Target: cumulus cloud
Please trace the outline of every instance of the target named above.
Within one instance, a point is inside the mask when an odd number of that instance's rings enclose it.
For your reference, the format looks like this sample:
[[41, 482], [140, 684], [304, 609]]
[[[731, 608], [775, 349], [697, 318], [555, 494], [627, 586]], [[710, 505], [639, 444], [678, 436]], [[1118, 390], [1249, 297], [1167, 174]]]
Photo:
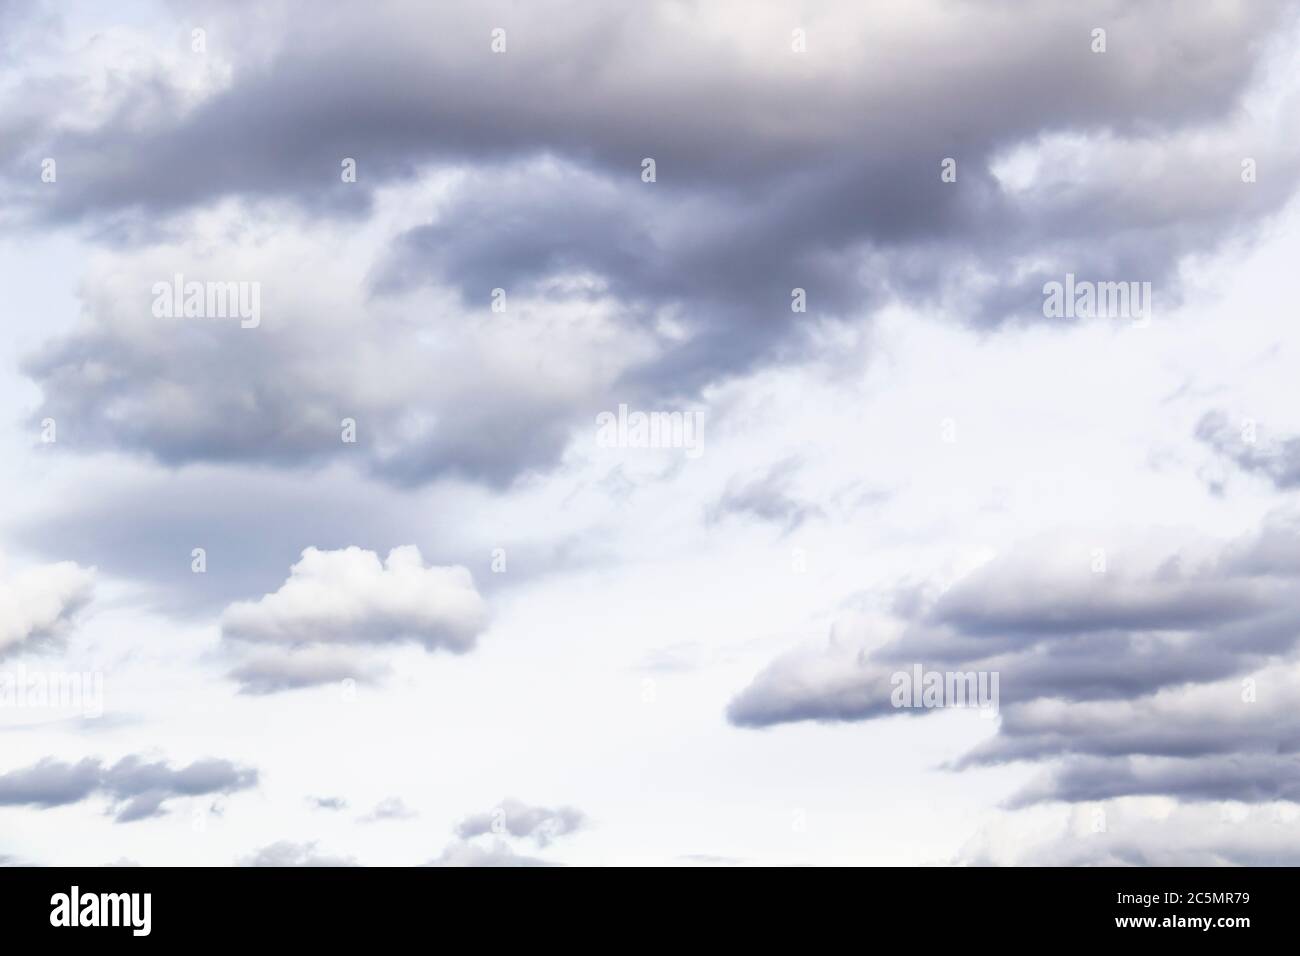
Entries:
[[486, 605], [475, 588], [470, 572], [462, 567], [426, 566], [416, 546], [394, 547], [382, 562], [376, 553], [355, 547], [329, 552], [307, 547], [282, 588], [255, 601], [235, 602], [221, 615], [222, 637], [237, 644], [274, 646], [278, 654], [256, 658], [233, 672], [249, 692], [264, 693], [366, 675], [351, 661], [328, 651], [336, 646], [371, 647], [413, 641], [431, 652], [441, 649], [459, 654], [470, 650], [486, 624]]
[[106, 797], [116, 822], [128, 822], [162, 815], [167, 812], [165, 802], [176, 798], [230, 793], [256, 786], [259, 774], [252, 768], [239, 766], [227, 760], [211, 758], [195, 761], [185, 767], [173, 768], [164, 761], [149, 761], [140, 756], [129, 755], [112, 764], [106, 764], [98, 758], [86, 758], [73, 764], [48, 757], [31, 766], [0, 774], [0, 806], [32, 806], [44, 809], [78, 803], [94, 796]]
[[90, 601], [93, 591], [94, 573], [71, 562], [59, 563], [26, 569], [0, 582], [0, 657], [36, 642], [64, 633], [77, 613]]
[[[1247, 247], [1300, 184], [1294, 4], [1233, 0], [1187, 9], [1173, 0], [1101, 0], [1085, 9], [909, 0], [800, 10], [810, 55], [790, 50], [791, 11], [739, 1], [599, 8], [565, 0], [544, 9], [495, 0], [470, 10], [389, 0], [323, 13], [303, 1], [198, 3], [181, 19], [115, 25], [95, 11], [41, 36], [46, 16], [1, 3], [0, 225], [8, 237], [69, 236], [84, 267], [75, 305], [19, 362], [37, 391], [26, 426], [56, 417], [60, 442], [40, 450], [91, 494], [42, 493], [49, 511], [17, 509], [23, 546], [156, 586], [179, 616], [221, 614], [222, 652], [245, 696], [380, 679], [399, 645], [466, 654], [488, 626], [485, 603], [460, 556], [488, 551], [442, 525], [512, 526], [516, 507], [553, 540], [534, 554], [597, 551], [564, 537], [586, 518], [583, 493], [620, 495], [658, 533], [705, 516], [709, 546], [751, 521], [825, 537], [828, 577], [858, 573], [834, 555], [838, 492], [819, 494], [794, 446], [757, 469], [721, 456], [691, 466], [704, 485], [675, 484], [677, 471], [634, 484], [618, 465], [565, 498], [556, 487], [585, 467], [593, 415], [618, 405], [687, 407], [760, 392], [771, 365], [796, 369], [853, 341], [852, 358], [892, 366], [891, 316], [923, 314], [941, 337], [920, 382], [883, 380], [904, 390], [985, 363], [954, 324], [992, 335], [1082, 340], [1009, 325], [1043, 323], [1042, 283], [1063, 278], [1152, 282], [1158, 314], [1177, 306], [1201, 256]], [[1218, 547], [1112, 548], [1104, 575], [1087, 568], [1094, 541], [1031, 542], [936, 587], [898, 595], [877, 629], [778, 657], [730, 702], [729, 720], [743, 727], [892, 717], [891, 675], [912, 666], [1002, 675], [997, 734], [949, 764], [954, 773], [1025, 761], [1043, 772], [1010, 798], [1018, 814], [1092, 801], [1294, 800], [1300, 564], [1296, 523], [1273, 517], [1256, 537]], [[40, 808], [105, 797], [120, 820], [152, 816], [192, 788], [252, 786], [256, 775], [131, 767], [43, 762], [0, 776], [0, 801]], [[544, 865], [516, 851], [582, 829], [582, 812], [510, 801], [462, 821], [435, 865]], [[0, 656], [61, 633], [90, 594], [75, 564], [0, 593]], [[259, 282], [264, 310], [256, 330], [218, 319], [159, 320], [150, 309], [153, 284], [179, 273], [194, 280]], [[1300, 486], [1294, 438], [1244, 442], [1221, 412], [1195, 428], [1210, 451], [1282, 492]], [[1050, 847], [1038, 859], [1251, 859], [1252, 837], [1238, 856], [1165, 830], [1171, 856], [1113, 827], [1116, 841], [1102, 854]], [[925, 552], [929, 513], [883, 519], [862, 569]], [[642, 659], [647, 670], [689, 670], [717, 653], [691, 635]], [[277, 842], [252, 853], [264, 865], [334, 865], [314, 843]], [[973, 505], [995, 494], [1009, 524], [1036, 518], [957, 467]], [[981, 515], [942, 544], [956, 555], [1000, 532]], [[834, 396], [865, 418], [885, 409], [874, 381]], [[687, 522], [659, 520], [656, 483], [690, 498]], [[789, 601], [834, 605], [821, 574], [806, 576]], [[192, 57], [182, 41], [192, 21], [208, 29], [210, 52]], [[191, 575], [183, 556], [196, 544], [209, 548], [211, 574]], [[512, 547], [509, 579], [550, 564]], [[489, 54], [488, 24], [508, 29], [510, 55]], [[360, 819], [397, 819], [409, 811], [393, 797]], [[57, 185], [33, 176], [44, 156], [59, 157]], [[636, 570], [672, 573], [666, 545]], [[1089, 49], [1095, 26], [1109, 29], [1107, 54]], [[339, 179], [342, 158], [357, 159], [358, 182]], [[1258, 181], [1242, 181], [1243, 155], [1258, 161]], [[640, 180], [643, 158], [657, 162], [657, 181]], [[791, 309], [793, 290], [806, 291], [808, 312]]]
[[787, 458], [773, 464], [757, 475], [748, 477], [734, 476], [728, 482], [721, 496], [709, 509], [708, 516], [711, 521], [717, 521], [729, 515], [748, 515], [780, 525], [786, 532], [793, 531], [811, 517], [821, 514], [820, 507], [796, 496], [791, 487], [799, 468], [799, 459]]

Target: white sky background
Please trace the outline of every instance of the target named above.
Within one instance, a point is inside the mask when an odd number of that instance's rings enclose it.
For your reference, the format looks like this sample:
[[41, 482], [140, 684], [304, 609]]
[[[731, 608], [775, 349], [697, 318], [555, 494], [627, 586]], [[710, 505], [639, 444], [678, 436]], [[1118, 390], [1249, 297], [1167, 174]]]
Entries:
[[[1292, 203], [1225, 246], [1180, 262], [1187, 302], [1156, 309], [1149, 328], [1118, 319], [1039, 321], [981, 330], [944, 308], [895, 302], [824, 330], [816, 350], [712, 383], [690, 407], [705, 411], [704, 454], [597, 447], [595, 426], [575, 425], [560, 462], [503, 488], [446, 477], [402, 489], [346, 459], [298, 468], [242, 462], [164, 465], [126, 449], [46, 448], [29, 418], [42, 393], [19, 365], [42, 343], [77, 327], [84, 301], [123, 276], [169, 276], [164, 254], [107, 244], [87, 226], [57, 225], [0, 236], [6, 334], [0, 341], [0, 444], [4, 573], [61, 559], [42, 536], [42, 522], [105, 508], [140, 507], [166, 490], [208, 488], [214, 515], [258, 522], [260, 492], [303, 509], [274, 560], [203, 540], [175, 542], [178, 573], [188, 573], [190, 547], [208, 547], [209, 580], [171, 593], [110, 552], [99, 559], [95, 597], [57, 647], [4, 658], [1, 667], [104, 671], [106, 716], [94, 721], [36, 709], [0, 712], [3, 773], [53, 759], [139, 754], [179, 764], [215, 756], [259, 769], [258, 786], [225, 796], [175, 797], [161, 817], [116, 824], [99, 797], [57, 808], [0, 807], [0, 855], [41, 864], [233, 864], [282, 839], [371, 865], [421, 864], [441, 854], [459, 820], [514, 796], [532, 805], [580, 807], [589, 825], [543, 849], [518, 840], [517, 852], [568, 864], [673, 864], [704, 856], [767, 864], [943, 864], [967, 861], [975, 849], [1011, 863], [1029, 840], [1120, 838], [1176, 813], [1205, 811], [1164, 798], [1111, 800], [1109, 835], [1079, 825], [1091, 803], [1006, 811], [1002, 803], [1043, 769], [1033, 764], [951, 771], [941, 767], [995, 734], [997, 724], [970, 712], [746, 729], [727, 722], [726, 705], [780, 654], [832, 638], [878, 646], [900, 632], [889, 605], [901, 586], [944, 588], [1015, 544], [1058, 532], [1080, 543], [1081, 570], [1099, 546], [1117, 561], [1142, 541], [1220, 542], [1246, 535], [1295, 496], [1236, 468], [1195, 437], [1196, 424], [1210, 408], [1257, 420], [1263, 436], [1300, 433], [1294, 277], [1300, 257], [1300, 208]], [[220, 629], [221, 608], [235, 597], [252, 601], [281, 587], [299, 550], [348, 543], [379, 550], [417, 543], [428, 563], [466, 565], [489, 604], [492, 624], [461, 657], [408, 645], [378, 653], [390, 675], [347, 701], [336, 683], [256, 697], [239, 694]], [[360, 291], [389, 238], [444, 202], [455, 181], [438, 170], [382, 188], [367, 222], [326, 222], [239, 202], [184, 213], [182, 247], [241, 276], [297, 264], [296, 302], [364, 300]], [[821, 510], [792, 530], [745, 513], [709, 518], [726, 486], [794, 458], [790, 495]], [[580, 355], [553, 343], [540, 376], [581, 381], [592, 364], [625, 362], [593, 316]], [[184, 17], [146, 5], [123, 12], [111, 35], [174, 44]], [[443, 307], [441, 291], [407, 291], [373, 308], [408, 320]], [[312, 538], [321, 509], [352, 510], [348, 527], [370, 527], [365, 542]], [[64, 14], [69, 48], [106, 29], [105, 13], [90, 3]], [[416, 812], [404, 820], [358, 821], [393, 795]], [[478, 326], [473, 346], [508, 348], [513, 335]], [[308, 796], [346, 798], [342, 812], [310, 808]], [[524, 378], [528, 364], [512, 354], [498, 369]], [[494, 547], [507, 548], [507, 573], [489, 571]], [[189, 72], [185, 48], [158, 58]], [[942, 421], [952, 418], [957, 441], [942, 440]], [[1224, 810], [1224, 820], [1276, 808]], [[543, 302], [531, 313], [562, 326]], [[1206, 476], [1227, 481], [1215, 495]]]

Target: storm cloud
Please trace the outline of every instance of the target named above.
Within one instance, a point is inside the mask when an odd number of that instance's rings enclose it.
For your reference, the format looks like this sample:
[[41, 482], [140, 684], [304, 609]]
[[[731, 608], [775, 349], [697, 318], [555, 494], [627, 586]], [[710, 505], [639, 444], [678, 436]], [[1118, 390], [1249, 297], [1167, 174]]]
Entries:
[[89, 603], [93, 593], [94, 573], [71, 562], [60, 562], [55, 564], [29, 568], [0, 580], [0, 657], [65, 633], [79, 611]]

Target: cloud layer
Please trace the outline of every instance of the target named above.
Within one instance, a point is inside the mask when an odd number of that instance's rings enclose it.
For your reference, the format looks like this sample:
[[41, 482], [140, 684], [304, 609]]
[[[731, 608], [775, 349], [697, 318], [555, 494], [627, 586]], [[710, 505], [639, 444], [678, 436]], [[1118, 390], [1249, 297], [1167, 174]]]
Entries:
[[221, 618], [222, 636], [233, 645], [275, 647], [275, 653], [254, 656], [231, 673], [249, 692], [266, 693], [352, 678], [364, 680], [374, 677], [375, 666], [338, 653], [335, 648], [366, 649], [412, 641], [428, 651], [445, 650], [458, 654], [470, 650], [487, 623], [487, 608], [466, 568], [426, 566], [416, 546], [393, 548], [382, 562], [376, 553], [353, 547], [331, 552], [307, 547], [282, 587], [256, 601], [235, 602], [226, 609]]
[[[1290, 23], [1285, 3], [1225, 3], [1188, 12], [1158, 0], [1072, 12], [910, 4], [907, 11], [847, 5], [804, 17], [810, 55], [795, 53], [788, 14], [723, 3], [685, 31], [665, 5], [609, 12], [567, 6], [563, 17], [496, 4], [470, 12], [386, 2], [317, 19], [311, 31], [268, 29], [265, 43], [229, 43], [242, 13], [205, 7], [213, 61], [206, 69], [169, 63], [125, 78], [90, 117], [21, 112], [25, 147], [0, 158], [10, 198], [0, 213], [22, 228], [86, 221], [132, 241], [113, 264], [119, 287], [89, 290], [84, 325], [33, 353], [25, 368], [45, 393], [36, 415], [65, 422], [79, 447], [134, 449], [168, 463], [239, 460], [305, 466], [338, 456], [340, 421], [353, 417], [363, 433], [351, 462], [404, 485], [458, 475], [500, 486], [557, 464], [575, 429], [614, 400], [678, 401], [728, 377], [807, 350], [809, 333], [826, 322], [859, 321], [894, 301], [946, 309], [967, 323], [1042, 320], [1042, 284], [1070, 272], [1095, 279], [1152, 281], [1164, 307], [1179, 300], [1178, 261], [1246, 232], [1285, 201], [1300, 165], [1292, 111], [1239, 108], [1261, 77], [1271, 37]], [[254, 331], [212, 321], [161, 324], [148, 313], [148, 289], [175, 274], [264, 284], [267, 320]], [[54, 156], [66, 172], [52, 188], [23, 172]], [[313, 261], [325, 275], [315, 295], [302, 292], [294, 276]], [[512, 43], [503, 55], [490, 52], [490, 29], [504, 23]], [[1244, 186], [1239, 141], [1265, 173]], [[311, 12], [283, 3], [269, 21], [301, 23]], [[1095, 24], [1110, 23], [1107, 51], [1091, 50]], [[77, 89], [73, 75], [44, 79], [44, 90]], [[488, 310], [494, 288], [514, 303], [502, 316]], [[790, 311], [794, 288], [808, 293], [808, 315]], [[357, 160], [357, 182], [341, 181], [343, 159]], [[957, 181], [941, 182], [940, 163], [957, 160]], [[514, 352], [536, 349], [546, 360], [521, 365]], [[645, 157], [657, 161], [656, 182], [640, 179]], [[452, 88], [457, 97], [417, 96], [411, 91]], [[943, 72], [898, 67], [945, 61]], [[243, 143], [237, 162], [217, 144]]]
[[959, 770], [1014, 761], [1050, 762], [1046, 775], [1013, 798], [1015, 806], [1053, 800], [1086, 801], [1138, 795], [1253, 802], [1297, 799], [1297, 727], [1287, 715], [1300, 703], [1300, 685], [1293, 679], [1300, 622], [1300, 525], [1292, 514], [1273, 514], [1258, 533], [1213, 548], [1133, 549], [1106, 557], [1078, 541], [1043, 539], [1012, 550], [970, 572], [923, 607], [915, 608], [900, 637], [870, 647], [833, 641], [823, 649], [792, 652], [774, 662], [731, 702], [727, 715], [739, 726], [761, 727], [801, 720], [848, 721], [923, 714], [964, 703], [939, 695], [933, 709], [901, 708], [894, 696], [895, 676], [921, 666], [926, 672], [999, 675], [1000, 717], [998, 735], [953, 764]]

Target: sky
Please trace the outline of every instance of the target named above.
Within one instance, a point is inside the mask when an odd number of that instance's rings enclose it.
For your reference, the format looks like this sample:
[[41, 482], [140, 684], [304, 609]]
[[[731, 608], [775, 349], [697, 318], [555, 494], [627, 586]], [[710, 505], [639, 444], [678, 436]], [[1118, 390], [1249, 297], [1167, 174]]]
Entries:
[[1294, 275], [1300, 258], [1300, 10], [1286, 2], [718, 2], [582, 3], [0, 2], [0, 494], [0, 861], [16, 865], [1300, 865], [1300, 429]]

